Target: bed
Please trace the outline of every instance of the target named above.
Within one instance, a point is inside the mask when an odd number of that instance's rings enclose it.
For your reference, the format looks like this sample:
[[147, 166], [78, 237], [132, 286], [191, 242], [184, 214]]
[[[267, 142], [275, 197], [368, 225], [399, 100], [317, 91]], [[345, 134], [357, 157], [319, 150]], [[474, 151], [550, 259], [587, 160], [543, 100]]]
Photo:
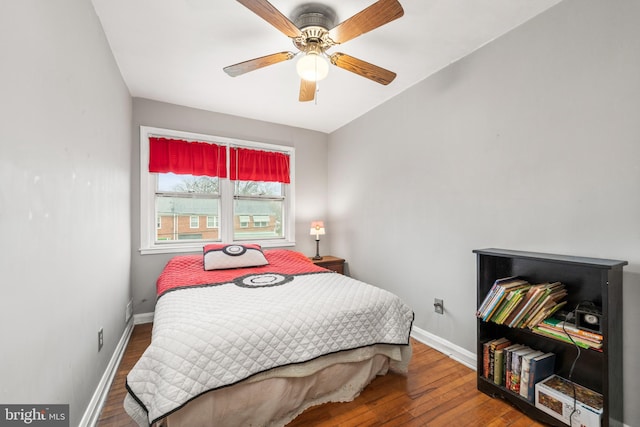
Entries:
[[392, 293], [320, 267], [298, 252], [278, 249], [264, 251], [256, 245], [207, 245], [203, 255], [176, 256], [169, 261], [157, 281], [157, 297], [151, 344], [127, 376], [124, 406], [127, 413], [141, 426], [284, 426], [308, 407], [328, 402], [352, 401], [378, 375], [383, 375], [390, 371], [406, 374], [411, 353], [409, 337], [414, 313], [405, 303]]

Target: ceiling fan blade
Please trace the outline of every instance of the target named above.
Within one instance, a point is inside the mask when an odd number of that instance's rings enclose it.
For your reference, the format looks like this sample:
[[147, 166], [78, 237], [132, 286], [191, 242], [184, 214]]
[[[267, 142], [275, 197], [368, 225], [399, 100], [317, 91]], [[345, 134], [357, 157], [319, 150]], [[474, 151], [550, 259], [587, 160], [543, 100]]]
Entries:
[[332, 64], [351, 72], [367, 78], [383, 85], [387, 85], [395, 79], [396, 73], [353, 57], [349, 55], [341, 53], [334, 53], [330, 58]]
[[228, 66], [222, 69], [230, 76], [235, 77], [254, 70], [288, 60], [292, 59], [295, 55], [293, 52], [280, 52], [246, 61], [236, 64]]
[[315, 97], [316, 87], [316, 82], [302, 79], [301, 80], [299, 97], [299, 101], [302, 102], [312, 101]]
[[343, 43], [403, 16], [404, 12], [403, 8], [397, 0], [380, 0], [378, 1], [330, 30], [330, 36], [333, 41], [339, 44]]
[[300, 31], [290, 20], [271, 4], [266, 0], [236, 0], [240, 3], [252, 11], [284, 34], [291, 38], [297, 37], [301, 35]]

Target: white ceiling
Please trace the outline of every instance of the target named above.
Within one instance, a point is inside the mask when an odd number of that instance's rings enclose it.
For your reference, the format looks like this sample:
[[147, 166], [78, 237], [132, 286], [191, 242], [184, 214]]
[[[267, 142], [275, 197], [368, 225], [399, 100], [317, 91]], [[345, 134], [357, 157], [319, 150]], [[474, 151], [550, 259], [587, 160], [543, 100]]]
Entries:
[[[328, 77], [319, 83], [316, 102], [298, 102], [299, 80], [295, 70], [295, 58], [233, 78], [222, 71], [223, 67], [254, 58], [282, 51], [297, 51], [288, 37], [234, 0], [92, 0], [120, 70], [132, 96], [330, 133], [427, 77], [556, 4], [562, 0], [400, 0], [405, 12], [403, 17], [334, 48], [329, 53], [342, 52], [398, 73], [396, 79], [386, 87], [332, 65]], [[375, 0], [324, 0], [323, 4], [333, 7], [340, 23], [371, 4]], [[271, 4], [287, 16], [306, 0], [272, 0]]]

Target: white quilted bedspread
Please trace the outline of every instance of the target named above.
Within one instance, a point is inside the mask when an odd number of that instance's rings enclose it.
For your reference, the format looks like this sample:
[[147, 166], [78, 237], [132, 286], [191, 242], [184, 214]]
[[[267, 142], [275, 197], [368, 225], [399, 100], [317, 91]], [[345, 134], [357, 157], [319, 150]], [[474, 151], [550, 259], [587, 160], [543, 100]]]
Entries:
[[[152, 343], [127, 376], [128, 392], [147, 414], [150, 423], [157, 421], [199, 395], [211, 390], [236, 383], [271, 368], [309, 361], [326, 354], [376, 344], [407, 344], [413, 319], [413, 311], [397, 297], [389, 292], [342, 275], [330, 272], [278, 277], [253, 276], [238, 284], [230, 283], [220, 285], [182, 289], [166, 293], [157, 302], [154, 319]], [[280, 285], [271, 285], [284, 277]]]

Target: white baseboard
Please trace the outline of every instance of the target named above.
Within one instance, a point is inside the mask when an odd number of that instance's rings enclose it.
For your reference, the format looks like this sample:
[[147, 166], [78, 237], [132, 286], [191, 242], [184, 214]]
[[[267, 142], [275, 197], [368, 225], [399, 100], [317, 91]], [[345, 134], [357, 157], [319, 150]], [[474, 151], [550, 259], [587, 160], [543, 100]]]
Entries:
[[411, 336], [418, 341], [425, 344], [434, 349], [446, 355], [460, 363], [474, 370], [477, 370], [477, 359], [476, 354], [454, 344], [444, 339], [419, 328], [414, 325], [412, 329]]
[[134, 320], [134, 325], [149, 323], [152, 323], [153, 321], [154, 316], [154, 312], [151, 312], [147, 313], [136, 314], [133, 316]]
[[134, 324], [130, 321], [127, 325], [121, 337], [102, 377], [79, 424], [80, 427], [92, 427], [96, 425], [105, 402], [112, 382], [114, 378], [132, 333]]

